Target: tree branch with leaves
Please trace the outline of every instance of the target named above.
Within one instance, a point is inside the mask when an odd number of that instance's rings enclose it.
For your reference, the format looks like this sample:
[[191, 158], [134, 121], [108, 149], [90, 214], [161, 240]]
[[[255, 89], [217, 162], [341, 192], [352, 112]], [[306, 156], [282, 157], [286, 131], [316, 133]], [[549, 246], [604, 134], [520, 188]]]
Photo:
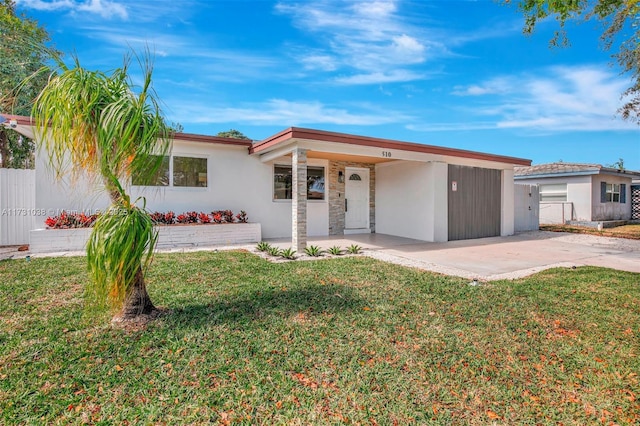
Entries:
[[[46, 84], [49, 76], [46, 63], [54, 57], [61, 55], [56, 50], [46, 46], [49, 42], [49, 36], [45, 29], [39, 26], [37, 22], [24, 16], [16, 15], [14, 0], [0, 0], [0, 113], [4, 113], [28, 116], [35, 98]], [[32, 141], [23, 137], [14, 131], [0, 127], [0, 168], [33, 168], [33, 155], [34, 145]]]
[[560, 27], [550, 42], [552, 46], [567, 46], [569, 39], [565, 29], [565, 23], [573, 21], [584, 21], [595, 20], [601, 23], [603, 27], [601, 38], [605, 49], [613, 51], [613, 57], [624, 73], [632, 78], [632, 85], [621, 94], [623, 105], [618, 111], [623, 118], [640, 123], [640, 0], [503, 0], [507, 4], [517, 4], [524, 16], [525, 22], [523, 30], [525, 34], [532, 34], [539, 23], [545, 19], [553, 17], [558, 21]]

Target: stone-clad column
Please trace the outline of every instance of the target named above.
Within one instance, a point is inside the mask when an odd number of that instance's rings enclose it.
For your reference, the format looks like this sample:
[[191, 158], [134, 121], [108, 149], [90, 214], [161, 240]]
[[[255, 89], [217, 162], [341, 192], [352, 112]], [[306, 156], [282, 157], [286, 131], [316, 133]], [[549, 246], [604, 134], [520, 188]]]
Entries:
[[307, 240], [307, 151], [299, 148], [295, 148], [292, 153], [292, 246], [299, 254], [305, 251]]

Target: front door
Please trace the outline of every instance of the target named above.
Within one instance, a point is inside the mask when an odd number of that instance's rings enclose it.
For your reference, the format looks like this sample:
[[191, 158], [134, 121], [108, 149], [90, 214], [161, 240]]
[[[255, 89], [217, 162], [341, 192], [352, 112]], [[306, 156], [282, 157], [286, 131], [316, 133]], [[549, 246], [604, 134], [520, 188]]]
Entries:
[[347, 167], [345, 171], [345, 229], [361, 229], [366, 232], [369, 227], [369, 169], [359, 168], [351, 168]]

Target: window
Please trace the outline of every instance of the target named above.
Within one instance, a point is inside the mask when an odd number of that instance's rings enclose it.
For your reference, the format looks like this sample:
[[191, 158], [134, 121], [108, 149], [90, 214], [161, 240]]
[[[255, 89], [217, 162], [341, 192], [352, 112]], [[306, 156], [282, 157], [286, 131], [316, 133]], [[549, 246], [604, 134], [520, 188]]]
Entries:
[[[132, 185], [143, 186], [169, 186], [170, 177], [169, 162], [169, 157], [165, 156], [162, 161], [160, 166], [156, 173], [152, 176], [141, 176], [134, 174], [132, 177]], [[158, 156], [153, 156], [156, 158]]]
[[207, 158], [177, 157], [173, 157], [173, 185], [181, 187], [207, 187]]
[[[274, 200], [288, 200], [292, 199], [292, 167], [283, 165], [274, 165]], [[325, 186], [324, 167], [307, 166], [307, 200], [325, 200]]]
[[601, 203], [606, 203], [610, 202], [623, 204], [626, 203], [626, 184], [617, 184], [602, 182], [600, 182], [601, 188]]
[[550, 201], [567, 202], [567, 184], [543, 184], [539, 186], [540, 194], [540, 201]]
[[606, 184], [606, 202], [620, 202], [620, 184]]
[[138, 175], [132, 175], [132, 185], [141, 186], [162, 186], [185, 187], [208, 187], [207, 164], [207, 158], [183, 157], [176, 156], [174, 157], [164, 157], [161, 166], [154, 176], [145, 178]]

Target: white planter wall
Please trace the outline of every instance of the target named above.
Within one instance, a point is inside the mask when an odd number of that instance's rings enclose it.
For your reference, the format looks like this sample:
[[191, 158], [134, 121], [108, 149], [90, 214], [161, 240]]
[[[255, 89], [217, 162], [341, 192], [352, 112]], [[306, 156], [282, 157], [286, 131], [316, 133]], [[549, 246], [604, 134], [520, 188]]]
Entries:
[[[157, 228], [159, 233], [157, 249], [162, 249], [186, 247], [199, 247], [254, 243], [261, 241], [261, 225], [257, 223], [237, 223], [231, 224], [182, 225], [162, 226]], [[35, 253], [66, 252], [85, 250], [92, 228], [76, 228], [74, 229], [38, 229], [30, 231], [30, 252]]]

